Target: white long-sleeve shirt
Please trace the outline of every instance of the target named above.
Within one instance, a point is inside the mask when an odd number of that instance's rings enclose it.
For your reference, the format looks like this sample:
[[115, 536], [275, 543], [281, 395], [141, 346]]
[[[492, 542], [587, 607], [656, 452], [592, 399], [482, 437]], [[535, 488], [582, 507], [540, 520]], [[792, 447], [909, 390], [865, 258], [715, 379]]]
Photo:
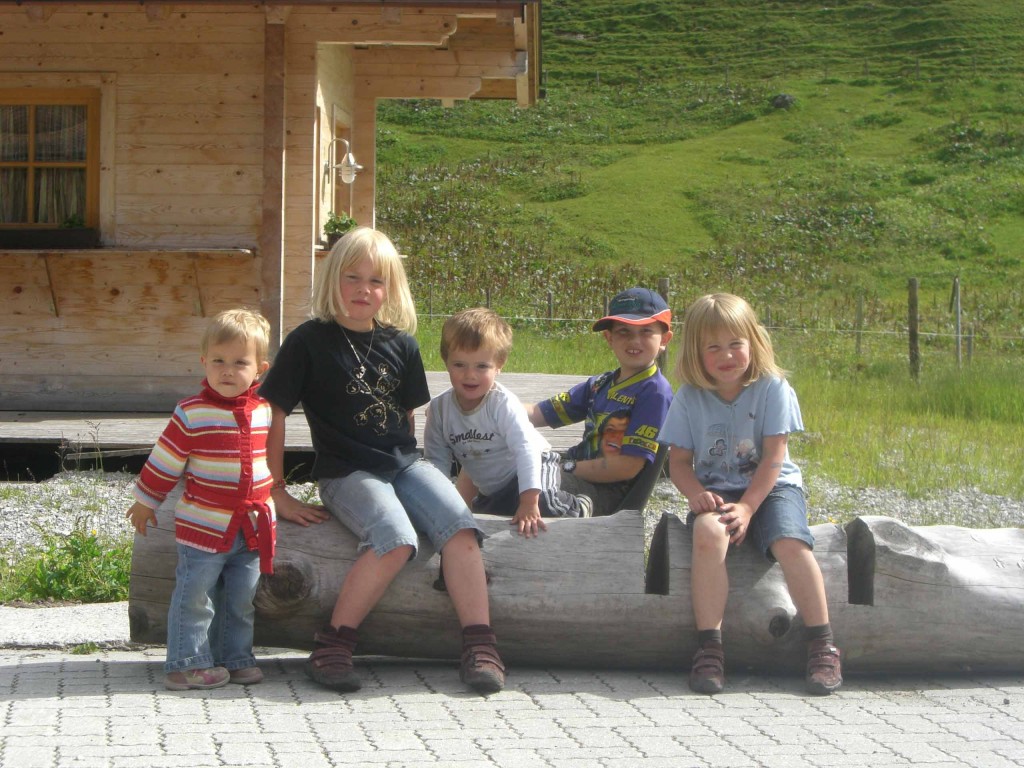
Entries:
[[469, 413], [461, 409], [451, 388], [432, 399], [427, 409], [424, 436], [425, 457], [448, 476], [454, 459], [464, 468], [481, 494], [488, 495], [494, 493], [507, 485], [513, 477], [517, 477], [520, 491], [541, 488], [541, 454], [552, 449], [550, 444], [529, 421], [525, 408], [517, 396], [496, 382], [478, 407]]

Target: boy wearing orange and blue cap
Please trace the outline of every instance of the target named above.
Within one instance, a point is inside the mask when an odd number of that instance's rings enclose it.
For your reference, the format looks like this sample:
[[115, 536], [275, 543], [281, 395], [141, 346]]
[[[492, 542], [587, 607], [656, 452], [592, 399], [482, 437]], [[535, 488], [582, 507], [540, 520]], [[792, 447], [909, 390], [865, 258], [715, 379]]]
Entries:
[[617, 294], [610, 303], [608, 313], [593, 325], [593, 330], [602, 332], [618, 363], [618, 368], [590, 378], [565, 392], [527, 407], [531, 421], [536, 426], [558, 427], [585, 421], [583, 440], [563, 454], [561, 488], [574, 494], [590, 496], [594, 503], [593, 515], [607, 515], [615, 511], [636, 477], [648, 463], [654, 461], [658, 450], [657, 436], [667, 414], [673, 395], [672, 387], [657, 367], [657, 358], [672, 338], [671, 311], [662, 297], [653, 290], [635, 287]]

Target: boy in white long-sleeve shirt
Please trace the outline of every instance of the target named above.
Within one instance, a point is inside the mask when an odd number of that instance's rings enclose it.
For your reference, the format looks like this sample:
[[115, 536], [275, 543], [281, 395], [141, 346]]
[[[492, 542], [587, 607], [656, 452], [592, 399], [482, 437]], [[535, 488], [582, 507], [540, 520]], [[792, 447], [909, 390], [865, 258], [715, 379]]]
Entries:
[[424, 438], [425, 457], [447, 475], [456, 463], [460, 468], [456, 485], [473, 512], [513, 516], [512, 522], [524, 536], [533, 536], [547, 528], [541, 517], [590, 517], [592, 500], [560, 490], [560, 458], [530, 421], [520, 400], [495, 380], [508, 358], [512, 343], [512, 332], [507, 323], [489, 308], [474, 308], [454, 314], [443, 326], [440, 350], [453, 386], [431, 400], [427, 411]]

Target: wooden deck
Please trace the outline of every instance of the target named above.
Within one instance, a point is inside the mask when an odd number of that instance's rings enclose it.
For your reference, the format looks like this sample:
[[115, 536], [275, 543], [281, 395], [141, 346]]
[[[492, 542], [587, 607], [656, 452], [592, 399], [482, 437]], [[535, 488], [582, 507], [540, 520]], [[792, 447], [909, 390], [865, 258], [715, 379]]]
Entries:
[[[32, 445], [36, 446], [63, 445], [73, 452], [76, 447], [83, 452], [101, 452], [108, 455], [148, 454], [167, 423], [170, 413], [147, 413], [0, 411], [0, 444]], [[582, 380], [582, 377], [521, 373], [502, 373], [498, 380], [521, 398], [525, 402], [535, 402], [563, 391]], [[311, 452], [312, 444], [306, 420], [300, 411], [288, 417], [287, 426], [286, 450], [290, 452]], [[556, 430], [545, 428], [541, 431], [556, 450], [563, 450], [578, 442], [582, 433], [582, 425], [574, 425]], [[431, 394], [438, 394], [449, 386], [447, 372], [427, 372]], [[423, 409], [418, 409], [416, 421], [417, 438], [422, 442], [423, 424]]]

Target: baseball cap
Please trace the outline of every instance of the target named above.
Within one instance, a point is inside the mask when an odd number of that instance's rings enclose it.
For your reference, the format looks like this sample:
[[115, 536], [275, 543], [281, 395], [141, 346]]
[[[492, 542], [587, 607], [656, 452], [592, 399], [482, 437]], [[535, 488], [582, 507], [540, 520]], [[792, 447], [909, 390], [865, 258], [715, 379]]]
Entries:
[[646, 325], [657, 321], [671, 327], [671, 311], [662, 297], [655, 291], [646, 288], [634, 287], [619, 293], [610, 301], [608, 309], [609, 314], [593, 324], [592, 331], [606, 330], [615, 320], [630, 325]]

